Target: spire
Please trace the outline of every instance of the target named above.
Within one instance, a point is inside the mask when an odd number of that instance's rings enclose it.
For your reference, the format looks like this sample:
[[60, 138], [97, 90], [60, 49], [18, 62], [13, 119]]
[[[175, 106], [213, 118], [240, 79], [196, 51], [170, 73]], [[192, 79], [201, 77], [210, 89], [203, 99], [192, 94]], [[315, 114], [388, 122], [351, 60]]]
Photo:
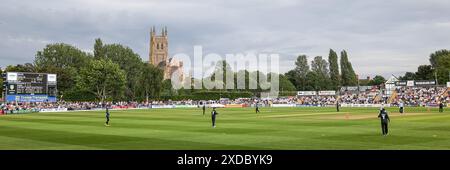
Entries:
[[153, 27], [155, 26], [151, 27], [150, 32], [151, 39], [154, 35], [155, 37], [155, 27]]
[[165, 30], [164, 34], [166, 37], [168, 33], [167, 30], [167, 26], [165, 26]]

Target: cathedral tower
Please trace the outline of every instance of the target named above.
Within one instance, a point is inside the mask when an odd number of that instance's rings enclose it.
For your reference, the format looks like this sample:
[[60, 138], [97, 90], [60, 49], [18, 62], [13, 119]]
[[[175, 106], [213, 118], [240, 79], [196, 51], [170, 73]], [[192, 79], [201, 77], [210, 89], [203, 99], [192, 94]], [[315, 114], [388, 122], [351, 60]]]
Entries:
[[161, 35], [156, 35], [155, 27], [153, 27], [150, 31], [150, 45], [149, 60], [150, 64], [151, 64], [163, 70], [164, 72], [164, 79], [171, 79], [172, 74], [176, 73], [181, 74], [178, 81], [184, 82], [183, 63], [183, 62], [179, 60], [173, 58], [169, 58], [168, 47], [168, 38], [167, 27], [164, 27], [161, 32]]
[[149, 58], [149, 62], [155, 66], [159, 67], [163, 69], [165, 65], [168, 61], [168, 42], [167, 29], [166, 27], [162, 29], [161, 34], [162, 35], [156, 35], [155, 27], [152, 27], [150, 31], [150, 47]]

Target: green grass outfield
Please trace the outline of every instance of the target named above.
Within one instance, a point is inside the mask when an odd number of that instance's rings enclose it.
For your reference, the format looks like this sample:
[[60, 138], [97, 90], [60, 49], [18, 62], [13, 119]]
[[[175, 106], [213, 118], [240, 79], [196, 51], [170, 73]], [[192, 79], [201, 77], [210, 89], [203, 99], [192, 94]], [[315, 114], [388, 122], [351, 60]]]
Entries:
[[280, 149], [284, 150], [299, 149], [415, 149], [450, 149], [450, 113], [448, 109], [443, 113], [438, 113], [436, 108], [429, 111], [425, 108], [406, 108], [406, 115], [399, 116], [397, 108], [389, 108], [391, 118], [390, 135], [385, 137], [381, 135], [380, 122], [377, 118], [378, 108], [342, 108], [338, 114], [334, 108], [261, 108], [261, 113], [256, 115], [253, 108], [226, 108], [218, 109], [217, 128], [211, 128], [210, 109], [203, 117], [201, 109], [191, 108], [189, 109], [157, 109], [135, 110], [111, 111], [111, 127], [104, 127], [105, 115], [103, 111], [68, 112], [60, 113], [38, 113], [0, 116], [0, 149], [37, 149], [42, 150], [79, 149], [83, 150], [100, 149], [143, 149], [147, 150], [158, 149], [180, 150], [187, 149], [201, 150], [210, 149], [253, 150]]

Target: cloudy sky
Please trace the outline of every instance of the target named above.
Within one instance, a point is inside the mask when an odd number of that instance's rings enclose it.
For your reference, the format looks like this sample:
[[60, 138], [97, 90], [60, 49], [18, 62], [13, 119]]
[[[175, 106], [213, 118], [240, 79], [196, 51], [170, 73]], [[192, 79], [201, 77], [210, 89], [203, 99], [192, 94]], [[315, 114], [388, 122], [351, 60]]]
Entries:
[[149, 28], [154, 25], [159, 29], [163, 26], [168, 26], [170, 54], [183, 53], [192, 54], [194, 45], [202, 45], [205, 53], [213, 52], [220, 54], [253, 52], [278, 53], [281, 57], [281, 73], [294, 67], [294, 59], [300, 54], [327, 57], [330, 48], [340, 51], [344, 49], [348, 51], [350, 59], [356, 71], [362, 76], [402, 74], [406, 71], [415, 71], [419, 64], [428, 64], [428, 54], [440, 49], [450, 49], [450, 0], [375, 0], [282, 0], [274, 1], [252, 0], [163, 0], [129, 0], [125, 1], [113, 0], [20, 0], [2, 0], [0, 7], [0, 68], [12, 64], [19, 64], [33, 61], [36, 51], [44, 48], [46, 44], [62, 42], [71, 44], [85, 51], [92, 51], [94, 38], [102, 38], [105, 43], [119, 43], [130, 47], [146, 61], [148, 60]]

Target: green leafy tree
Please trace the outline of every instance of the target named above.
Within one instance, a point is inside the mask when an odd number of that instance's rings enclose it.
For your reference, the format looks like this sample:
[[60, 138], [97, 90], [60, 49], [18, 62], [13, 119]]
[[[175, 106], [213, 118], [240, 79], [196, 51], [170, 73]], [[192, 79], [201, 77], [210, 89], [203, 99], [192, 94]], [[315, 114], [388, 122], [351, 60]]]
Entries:
[[71, 90], [76, 82], [75, 83], [75, 79], [80, 69], [88, 64], [93, 57], [77, 48], [67, 44], [61, 43], [57, 43], [55, 44], [49, 44], [42, 50], [37, 52], [34, 62], [36, 72], [40, 72], [51, 73], [57, 74], [58, 90], [59, 94], [63, 94], [67, 91]]
[[380, 85], [386, 82], [386, 80], [383, 76], [377, 75], [373, 78], [373, 79], [369, 81], [369, 85]]
[[281, 92], [286, 91], [295, 91], [296, 89], [296, 88], [287, 77], [288, 76], [285, 76], [281, 74], [279, 76], [279, 87]]
[[430, 55], [430, 61], [432, 68], [434, 68], [435, 69], [439, 85], [440, 84], [444, 84], [449, 81], [450, 81], [450, 51], [443, 49], [445, 50], [440, 50], [435, 52]]
[[345, 52], [344, 54], [342, 50], [340, 60], [341, 77], [341, 85], [344, 86], [348, 86], [349, 84], [349, 73], [347, 67], [347, 63], [346, 65], [347, 60], [348, 60], [346, 56], [344, 56]]
[[[105, 51], [105, 57], [115, 63], [119, 65], [121, 69], [125, 71], [126, 77], [125, 99], [130, 100], [135, 100], [139, 93], [141, 87], [139, 83], [139, 77], [142, 70], [143, 64], [142, 60], [138, 54], [134, 53], [132, 49], [128, 47], [123, 46], [119, 44], [107, 44], [109, 45], [104, 45], [102, 49]], [[97, 52], [98, 56], [102, 52]], [[99, 40], [98, 44], [100, 44], [101, 40]]]
[[329, 64], [330, 76], [330, 80], [332, 89], [336, 90], [339, 88], [341, 79], [340, 76], [339, 71], [338, 60], [338, 56], [336, 52], [334, 50], [330, 49], [328, 60]]
[[328, 64], [326, 60], [322, 59], [321, 55], [314, 58], [314, 59], [311, 63], [311, 68], [312, 72], [315, 72], [317, 76], [317, 81], [319, 82], [318, 87], [315, 87], [319, 90], [325, 90], [333, 88], [331, 87], [330, 86], [330, 79], [329, 75]]
[[[246, 81], [247, 79], [246, 74], [246, 70], [240, 70], [237, 72], [233, 72], [234, 76], [234, 81], [233, 79], [234, 84], [234, 88], [233, 91], [245, 91], [247, 87]], [[243, 74], [244, 76], [244, 89], [240, 89], [239, 90], [240, 86], [238, 86], [238, 74]]]
[[320, 83], [319, 76], [316, 72], [311, 71], [309, 72], [308, 72], [306, 76], [306, 80], [304, 90], [309, 90], [307, 91], [315, 90], [313, 91], [318, 90], [319, 90], [321, 85]]
[[291, 70], [284, 74], [284, 75], [294, 86], [297, 89], [295, 90], [299, 90], [303, 88], [300, 85], [299, 79], [296, 72], [294, 71], [296, 70]]
[[295, 71], [300, 75], [298, 76], [305, 77], [306, 77], [306, 75], [310, 70], [310, 68], [308, 64], [307, 57], [306, 55], [299, 55], [295, 63]]
[[143, 95], [145, 98], [148, 103], [150, 97], [154, 98], [159, 97], [160, 93], [162, 89], [163, 75], [163, 71], [149, 63], [145, 63], [143, 68], [142, 69], [142, 74], [140, 78], [139, 84], [141, 85]]
[[417, 72], [415, 73], [416, 77], [415, 75], [416, 80], [432, 80], [436, 79], [434, 77], [435, 70], [434, 70], [431, 65], [420, 65], [418, 68]]
[[[220, 80], [218, 80], [222, 85], [222, 89], [227, 89], [226, 82], [227, 84], [227, 73], [233, 73], [233, 72], [230, 65], [224, 60], [221, 60], [216, 63], [215, 69], [215, 73], [219, 73], [216, 75], [217, 74], [212, 74], [211, 76], [213, 81], [215, 81], [216, 80], [216, 76], [220, 77], [221, 75], [222, 77], [222, 79]], [[234, 89], [237, 87], [235, 86], [233, 89]]]
[[13, 66], [15, 65], [8, 65], [5, 70], [5, 72], [36, 72], [36, 68], [33, 64], [29, 63], [25, 63], [24, 65], [20, 64]]
[[101, 39], [100, 38], [96, 38], [98, 39], [95, 39], [94, 50], [94, 58], [97, 59], [105, 59], [105, 54], [106, 56], [105, 52], [106, 48], [105, 48]]
[[172, 85], [171, 80], [167, 79], [162, 81], [162, 88], [161, 95], [164, 96], [170, 97], [176, 95], [177, 92], [174, 90]]
[[357, 85], [357, 79], [356, 74], [353, 69], [352, 65], [349, 61], [348, 58], [347, 53], [345, 50], [341, 52], [341, 63], [340, 61], [341, 68], [341, 77], [342, 83], [340, 83], [344, 86], [353, 86]]
[[77, 87], [83, 91], [87, 91], [91, 93], [96, 95], [99, 100], [104, 101], [107, 99], [113, 99], [120, 100], [125, 88], [126, 80], [126, 76], [125, 71], [121, 70], [119, 65], [114, 63], [110, 60], [92, 60], [87, 66], [82, 68], [79, 73], [77, 77]]
[[245, 87], [244, 89], [237, 89], [240, 91], [248, 91], [249, 89], [250, 76], [250, 72], [247, 70], [240, 70], [236, 73], [235, 74], [235, 81], [233, 81], [237, 84], [235, 85], [238, 85], [238, 81], [237, 80], [238, 74], [244, 75], [244, 79], [245, 79], [244, 83]]
[[416, 74], [412, 72], [406, 72], [404, 76], [399, 77], [399, 80], [405, 81], [412, 80], [416, 80]]
[[446, 56], [450, 56], [450, 51], [445, 49], [441, 50], [435, 52], [431, 54], [430, 53], [430, 58], [429, 60], [431, 64], [432, 67], [435, 68], [436, 68], [442, 65], [440, 61], [440, 58], [444, 58]]
[[[264, 91], [268, 91], [268, 89], [262, 89], [262, 84], [260, 84], [260, 79], [261, 81], [261, 82], [265, 82], [270, 81], [270, 75], [268, 78], [269, 72], [268, 75], [267, 75], [259, 71], [256, 71], [250, 72], [247, 70], [241, 70], [236, 73], [234, 73], [235, 75], [234, 81], [235, 83], [235, 90], [232, 90], [232, 91], [249, 92], [253, 93], [256, 96], [258, 96], [260, 92]], [[237, 89], [237, 74], [244, 74], [245, 76], [245, 89]], [[254, 87], [253, 83], [256, 82], [255, 86]]]
[[439, 63], [437, 68], [436, 69], [438, 81], [439, 84], [445, 84], [445, 83], [450, 81], [450, 55], [446, 55], [448, 56], [443, 56], [438, 59], [438, 63]]
[[308, 64], [307, 57], [306, 55], [301, 55], [299, 56], [298, 56], [296, 61], [295, 64], [295, 70], [294, 68], [295, 73], [294, 77], [296, 80], [295, 82], [299, 83], [296, 85], [297, 89], [305, 90], [306, 80], [307, 77], [306, 76], [310, 70], [310, 68]]
[[86, 53], [77, 48], [67, 44], [61, 43], [55, 44], [48, 44], [42, 51], [38, 51], [35, 58], [34, 63], [39, 71], [43, 70], [47, 67], [67, 68], [70, 67], [80, 68], [86, 65], [92, 57]]

